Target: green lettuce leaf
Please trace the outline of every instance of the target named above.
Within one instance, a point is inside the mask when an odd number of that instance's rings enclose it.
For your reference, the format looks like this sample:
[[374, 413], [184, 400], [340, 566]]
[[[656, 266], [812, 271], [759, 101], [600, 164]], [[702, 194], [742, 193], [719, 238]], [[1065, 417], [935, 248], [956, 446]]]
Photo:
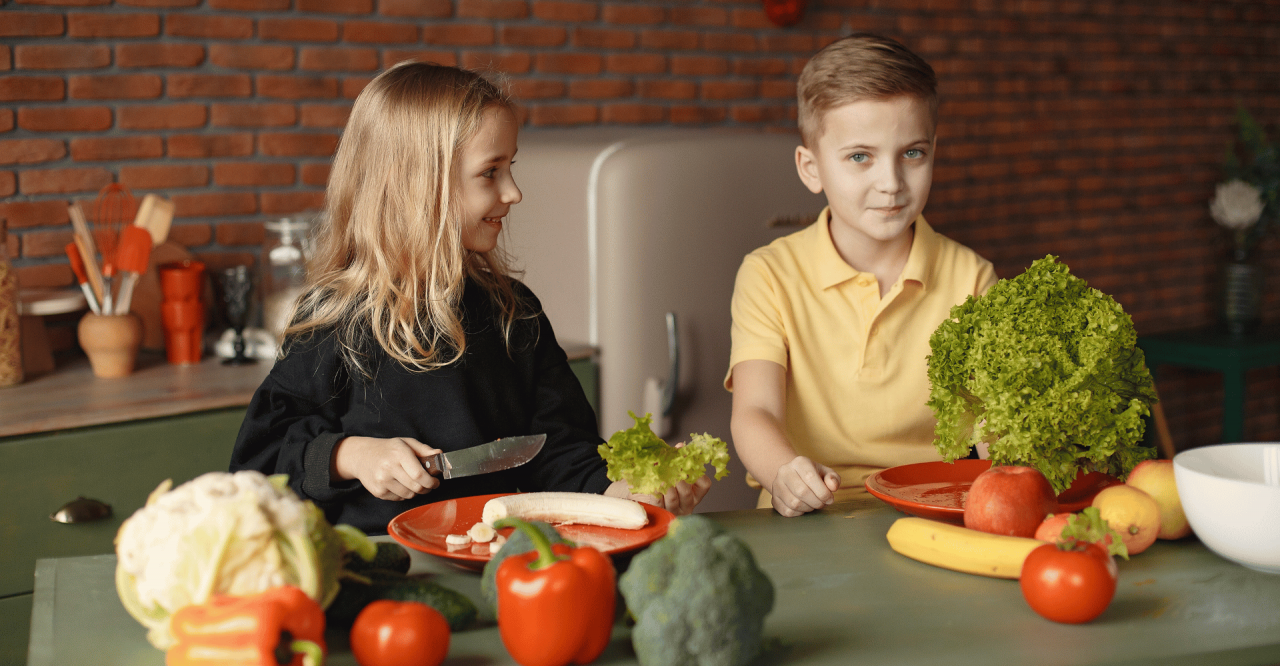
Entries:
[[685, 446], [678, 448], [668, 445], [653, 433], [650, 426], [653, 418], [648, 413], [642, 418], [629, 411], [636, 423], [633, 427], [614, 433], [605, 444], [599, 446], [598, 451], [607, 464], [607, 476], [611, 481], [626, 480], [633, 492], [643, 494], [660, 494], [681, 480], [692, 483], [705, 474], [705, 465], [711, 464], [716, 470], [714, 478], [718, 480], [728, 474], [727, 465], [729, 457], [726, 442], [706, 434], [692, 434]]
[[1156, 395], [1131, 319], [1113, 298], [1089, 286], [1051, 255], [1035, 262], [1020, 277], [998, 281], [984, 297], [970, 297], [952, 309], [949, 317], [931, 334], [928, 372], [931, 388], [929, 403], [937, 419], [934, 445], [948, 462], [966, 456], [977, 442], [987, 442], [993, 465], [1023, 465], [1038, 468], [1058, 493], [1067, 489], [1080, 471], [1100, 471], [1122, 478], [1139, 462], [1154, 456], [1154, 450], [1142, 445], [1144, 420]]

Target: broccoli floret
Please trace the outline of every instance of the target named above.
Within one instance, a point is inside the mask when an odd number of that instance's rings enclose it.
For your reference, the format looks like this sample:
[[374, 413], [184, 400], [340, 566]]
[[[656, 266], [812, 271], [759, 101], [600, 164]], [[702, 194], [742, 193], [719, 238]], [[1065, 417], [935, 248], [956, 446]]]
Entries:
[[749, 663], [761, 652], [763, 621], [774, 605], [774, 586], [768, 577], [759, 569], [748, 546], [705, 516], [695, 515], [674, 519], [665, 537], [634, 557], [619, 581], [621, 591], [636, 622], [631, 639], [642, 666], [739, 666]]

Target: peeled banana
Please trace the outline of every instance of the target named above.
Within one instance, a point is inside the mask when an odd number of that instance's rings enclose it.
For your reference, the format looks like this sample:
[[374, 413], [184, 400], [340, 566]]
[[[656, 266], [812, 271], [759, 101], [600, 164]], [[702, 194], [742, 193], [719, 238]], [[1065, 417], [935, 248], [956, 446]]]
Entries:
[[897, 520], [890, 528], [886, 536], [893, 550], [903, 555], [935, 566], [973, 574], [999, 578], [1016, 579], [1020, 577], [1023, 562], [1031, 551], [1046, 543], [1033, 539], [992, 534], [918, 517], [905, 517]]
[[487, 501], [482, 512], [482, 522], [491, 526], [497, 520], [508, 517], [515, 517], [525, 520], [535, 520], [556, 524], [577, 524], [594, 525], [627, 529], [640, 529], [649, 522], [645, 510], [639, 503], [632, 500], [587, 493], [561, 492], [535, 492], [503, 496]]

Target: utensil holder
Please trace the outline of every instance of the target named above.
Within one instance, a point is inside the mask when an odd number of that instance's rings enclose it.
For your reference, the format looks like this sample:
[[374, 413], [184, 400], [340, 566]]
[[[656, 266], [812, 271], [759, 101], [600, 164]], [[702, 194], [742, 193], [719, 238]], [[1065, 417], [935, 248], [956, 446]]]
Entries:
[[142, 325], [138, 317], [132, 313], [120, 315], [99, 315], [88, 313], [80, 321], [77, 330], [80, 344], [89, 359], [94, 375], [101, 378], [116, 378], [130, 375], [134, 369], [142, 337]]

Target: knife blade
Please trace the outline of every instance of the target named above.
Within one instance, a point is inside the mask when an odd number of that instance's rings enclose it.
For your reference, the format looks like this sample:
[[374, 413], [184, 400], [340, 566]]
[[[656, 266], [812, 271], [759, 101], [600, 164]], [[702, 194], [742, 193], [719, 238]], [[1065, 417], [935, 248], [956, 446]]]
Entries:
[[443, 479], [468, 476], [499, 471], [519, 466], [529, 461], [540, 451], [546, 439], [546, 434], [502, 438], [491, 442], [455, 451], [447, 452], [424, 458], [422, 463], [428, 472]]

